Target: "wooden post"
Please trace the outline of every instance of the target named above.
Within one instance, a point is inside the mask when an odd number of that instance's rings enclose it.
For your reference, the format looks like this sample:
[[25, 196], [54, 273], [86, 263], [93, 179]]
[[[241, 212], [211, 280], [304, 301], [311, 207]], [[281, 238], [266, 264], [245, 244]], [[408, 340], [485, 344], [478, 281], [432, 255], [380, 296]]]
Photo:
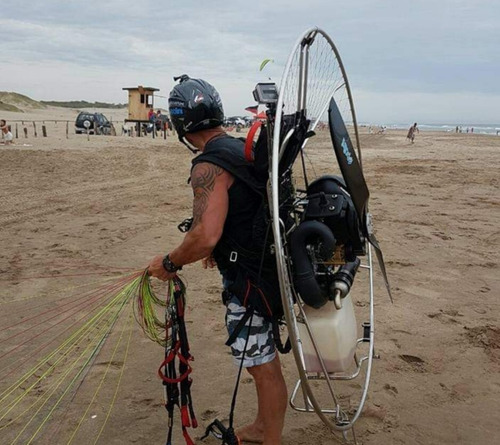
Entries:
[[28, 131], [27, 127], [23, 127], [25, 138], [28, 138]]
[[137, 130], [136, 128], [137, 132], [137, 137], [141, 137], [141, 124], [142, 123], [138, 122], [136, 124]]
[[43, 137], [47, 137], [47, 134], [46, 125], [42, 125], [42, 133]]
[[37, 133], [35, 120], [34, 122], [33, 120], [34, 135], [34, 137], [37, 137]]
[[68, 140], [69, 136], [69, 121], [67, 121], [66, 124], [66, 137]]
[[16, 128], [15, 132], [16, 136], [16, 140], [17, 139], [19, 138], [18, 133], [18, 123], [16, 123], [16, 127], [14, 128]]

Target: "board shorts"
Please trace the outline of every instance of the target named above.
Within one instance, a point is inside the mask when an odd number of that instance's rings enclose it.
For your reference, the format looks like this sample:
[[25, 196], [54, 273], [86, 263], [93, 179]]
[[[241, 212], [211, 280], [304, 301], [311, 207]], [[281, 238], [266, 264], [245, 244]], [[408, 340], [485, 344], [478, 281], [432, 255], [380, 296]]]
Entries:
[[[253, 316], [249, 318], [231, 346], [232, 355], [236, 365], [240, 367], [244, 350], [243, 367], [247, 368], [262, 365], [271, 362], [276, 357], [276, 350], [272, 327], [272, 323], [266, 320], [255, 312]], [[231, 296], [226, 305], [226, 326], [230, 336], [246, 312], [246, 308], [242, 305], [236, 296]], [[245, 345], [247, 341], [248, 336], [248, 343], [245, 351]]]
[[6, 142], [11, 142], [13, 140], [13, 136], [11, 132], [6, 132], [8, 133], [4, 133], [4, 138]]

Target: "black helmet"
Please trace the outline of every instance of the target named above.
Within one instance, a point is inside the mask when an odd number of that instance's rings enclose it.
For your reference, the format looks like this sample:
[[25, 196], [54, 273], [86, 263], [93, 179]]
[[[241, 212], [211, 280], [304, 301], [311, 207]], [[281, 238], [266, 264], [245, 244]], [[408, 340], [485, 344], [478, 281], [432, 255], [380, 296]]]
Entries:
[[201, 79], [192, 79], [187, 75], [183, 75], [179, 77], [174, 77], [174, 80], [180, 80], [179, 84], [174, 87], [169, 96], [169, 109], [171, 120], [180, 140], [184, 137], [186, 133], [193, 133], [199, 131], [216, 127], [222, 124], [224, 119], [224, 114], [221, 99], [216, 89], [207, 82]]

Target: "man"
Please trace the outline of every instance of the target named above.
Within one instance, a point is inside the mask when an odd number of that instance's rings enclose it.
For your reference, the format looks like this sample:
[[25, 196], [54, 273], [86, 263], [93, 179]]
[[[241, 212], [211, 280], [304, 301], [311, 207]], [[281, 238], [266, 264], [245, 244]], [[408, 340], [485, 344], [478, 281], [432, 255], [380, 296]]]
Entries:
[[12, 144], [13, 138], [13, 136], [9, 128], [9, 127], [4, 119], [3, 119], [1, 120], [0, 121], [0, 130], [4, 139], [5, 139], [5, 145], [9, 145]]
[[[264, 289], [251, 271], [250, 263], [260, 263], [249, 257], [258, 241], [253, 233], [256, 219], [263, 210], [262, 203], [263, 197], [253, 188], [249, 164], [244, 161], [244, 142], [227, 135], [222, 128], [224, 114], [219, 95], [213, 86], [202, 80], [182, 76], [180, 84], [174, 87], [169, 98], [169, 109], [172, 122], [180, 140], [192, 150], [196, 149], [202, 152], [193, 162], [191, 173], [191, 184], [194, 192], [192, 226], [179, 246], [166, 255], [155, 256], [149, 265], [149, 275], [164, 280], [171, 279], [182, 266], [202, 260], [205, 268], [212, 265], [214, 260], [222, 274], [225, 290], [223, 294], [227, 310], [227, 325], [229, 334], [237, 337], [231, 346], [236, 363], [245, 367], [254, 379], [258, 398], [258, 411], [255, 422], [236, 431], [240, 440], [275, 445], [280, 445], [287, 402], [287, 391], [274, 341], [271, 323], [257, 306], [257, 311], [245, 322], [246, 329], [235, 330], [238, 323], [248, 312], [243, 303], [252, 291], [264, 298]], [[262, 263], [269, 263], [269, 258], [263, 258]], [[272, 285], [267, 289], [277, 289]]]
[[415, 136], [418, 131], [419, 133], [419, 130], [417, 126], [417, 123], [414, 123], [408, 130], [407, 139], [409, 139], [413, 145], [415, 137]]
[[156, 131], [161, 131], [163, 128], [164, 124], [164, 120], [160, 110], [158, 109], [156, 113], [154, 122]]

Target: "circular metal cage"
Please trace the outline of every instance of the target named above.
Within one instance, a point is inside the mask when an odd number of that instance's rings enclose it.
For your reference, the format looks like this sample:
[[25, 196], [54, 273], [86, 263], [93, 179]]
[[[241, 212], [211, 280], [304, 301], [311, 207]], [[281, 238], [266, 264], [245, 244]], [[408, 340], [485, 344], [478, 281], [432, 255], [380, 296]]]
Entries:
[[[269, 142], [272, 149], [268, 192], [271, 211], [274, 245], [285, 317], [294, 357], [298, 369], [299, 379], [291, 395], [290, 406], [299, 411], [316, 413], [332, 431], [341, 431], [345, 435], [353, 426], [360, 415], [367, 396], [374, 353], [374, 303], [372, 249], [368, 241], [365, 259], [361, 265], [361, 283], [368, 289], [361, 291], [357, 283], [351, 294], [358, 304], [357, 312], [364, 308], [366, 320], [359, 328], [359, 335], [352, 365], [348, 372], [329, 372], [310, 327], [301, 296], [294, 287], [289, 245], [289, 235], [300, 223], [300, 215], [305, 201], [299, 182], [307, 184], [312, 175], [317, 177], [315, 163], [322, 163], [318, 170], [325, 171], [324, 150], [320, 156], [315, 156], [314, 131], [326, 126], [324, 118], [333, 97], [345, 124], [361, 165], [361, 153], [356, 119], [351, 92], [343, 64], [331, 38], [322, 29], [314, 28], [303, 33], [292, 49], [281, 80], [275, 118]], [[305, 119], [308, 130], [294, 164], [287, 169], [289, 182], [293, 172], [293, 188], [292, 204], [289, 195], [285, 206], [282, 190], [284, 177], [282, 161], [288, 145], [298, 125]], [[311, 372], [307, 370], [303, 346], [306, 340], [313, 345], [321, 367], [320, 371]], [[343, 395], [342, 389], [349, 386], [345, 383], [354, 379], [362, 379], [361, 389], [355, 394]], [[339, 167], [331, 149], [331, 168]], [[316, 388], [323, 384], [321, 392]], [[290, 228], [289, 220], [294, 221]]]

